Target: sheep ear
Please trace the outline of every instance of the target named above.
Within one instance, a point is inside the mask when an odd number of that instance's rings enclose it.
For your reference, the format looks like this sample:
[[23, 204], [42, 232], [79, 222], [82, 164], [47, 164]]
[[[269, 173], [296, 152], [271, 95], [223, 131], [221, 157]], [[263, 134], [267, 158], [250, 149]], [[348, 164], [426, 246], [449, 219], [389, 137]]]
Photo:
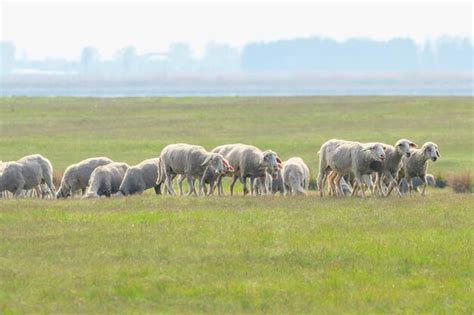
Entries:
[[206, 166], [210, 161], [212, 157], [210, 154], [204, 161], [202, 164], [202, 166]]
[[418, 147], [416, 143], [412, 142], [409, 144], [410, 149], [411, 148], [417, 148]]
[[385, 146], [383, 146], [383, 150], [386, 150], [388, 148]]
[[438, 150], [436, 150], [436, 153], [438, 157], [441, 157]]
[[278, 164], [282, 164], [282, 161], [277, 155], [276, 160]]

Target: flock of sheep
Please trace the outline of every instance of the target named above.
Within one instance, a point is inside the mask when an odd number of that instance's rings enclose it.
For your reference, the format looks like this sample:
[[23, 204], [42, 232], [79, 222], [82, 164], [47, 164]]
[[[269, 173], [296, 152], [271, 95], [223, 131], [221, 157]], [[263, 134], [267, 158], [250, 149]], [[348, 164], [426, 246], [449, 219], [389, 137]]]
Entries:
[[[53, 184], [53, 167], [49, 160], [38, 154], [25, 157], [17, 161], [0, 162], [0, 197], [7, 198], [10, 192], [15, 198], [29, 196], [59, 198], [73, 197], [75, 192], [82, 191], [82, 198], [125, 196], [142, 193], [148, 189], [153, 188], [157, 194], [165, 193], [176, 195], [173, 185], [173, 179], [177, 180], [180, 195], [183, 195], [182, 182], [186, 179], [188, 187], [188, 195], [212, 195], [217, 187], [218, 195], [225, 195], [222, 182], [224, 177], [231, 177], [230, 196], [234, 194], [234, 186], [238, 179], [242, 183], [244, 194], [265, 195], [277, 193], [307, 195], [310, 177], [309, 168], [301, 158], [295, 156], [283, 162], [275, 151], [269, 150], [263, 151], [254, 146], [242, 144], [230, 144], [219, 146], [209, 152], [201, 146], [180, 143], [166, 146], [161, 152], [160, 157], [146, 160], [134, 166], [119, 162], [115, 162], [105, 157], [90, 158], [67, 167], [63, 175], [58, 191]], [[364, 143], [333, 139], [324, 143], [319, 150], [319, 171], [317, 182], [320, 195], [323, 196], [323, 190], [326, 180], [328, 184], [328, 193], [336, 196], [365, 194], [367, 187], [372, 195], [389, 196], [394, 189], [400, 197], [401, 182], [405, 180], [411, 195], [413, 187], [413, 179], [418, 178], [422, 186], [422, 195], [424, 195], [426, 185], [432, 177], [427, 172], [428, 160], [436, 161], [440, 157], [438, 146], [432, 142], [427, 142], [420, 148], [412, 141], [405, 139], [398, 140], [394, 146], [381, 143]], [[198, 189], [194, 186], [198, 179]]]

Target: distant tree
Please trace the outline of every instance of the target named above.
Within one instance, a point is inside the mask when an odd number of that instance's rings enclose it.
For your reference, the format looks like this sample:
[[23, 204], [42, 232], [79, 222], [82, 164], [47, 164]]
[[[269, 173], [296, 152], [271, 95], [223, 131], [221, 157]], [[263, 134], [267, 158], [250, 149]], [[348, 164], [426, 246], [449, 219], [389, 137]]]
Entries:
[[15, 45], [11, 42], [0, 41], [0, 73], [6, 73], [4, 74], [10, 73], [13, 68], [14, 68], [15, 60]]
[[206, 72], [217, 73], [228, 72], [236, 72], [240, 70], [240, 55], [238, 50], [226, 44], [212, 42], [207, 44], [203, 59], [201, 60], [202, 65], [201, 69]]
[[133, 46], [128, 46], [121, 49], [117, 52], [117, 57], [119, 60], [125, 73], [128, 73], [132, 71], [133, 65], [135, 61], [137, 58], [136, 48]]
[[83, 67], [83, 72], [86, 73], [90, 73], [94, 66], [98, 63], [99, 59], [99, 54], [98, 49], [92, 46], [87, 46], [82, 49], [81, 56], [81, 63]]
[[180, 72], [186, 72], [193, 71], [195, 66], [194, 61], [192, 55], [192, 51], [189, 45], [185, 43], [173, 43], [170, 47], [168, 54], [168, 58], [169, 66], [170, 70]]

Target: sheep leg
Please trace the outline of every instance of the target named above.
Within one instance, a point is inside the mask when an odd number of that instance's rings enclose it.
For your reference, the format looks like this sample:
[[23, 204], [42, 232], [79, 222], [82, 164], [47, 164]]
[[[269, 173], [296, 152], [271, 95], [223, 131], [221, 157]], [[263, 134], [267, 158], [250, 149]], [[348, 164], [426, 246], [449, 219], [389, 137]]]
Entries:
[[334, 193], [337, 197], [338, 196], [344, 197], [345, 195], [344, 191], [342, 187], [342, 181], [343, 175], [341, 174], [336, 174], [336, 176], [334, 180], [334, 184], [333, 186], [335, 190]]
[[183, 175], [179, 175], [177, 182], [178, 182], [178, 187], [179, 195], [181, 196], [183, 195], [183, 191], [182, 184], [185, 178]]
[[223, 189], [222, 178], [224, 177], [221, 175], [219, 175], [217, 181], [217, 183], [218, 195], [221, 196], [225, 195]]
[[423, 184], [421, 195], [423, 196], [425, 195], [425, 191], [427, 183], [425, 175], [421, 175], [423, 176], [419, 176], [423, 183], [422, 186]]
[[354, 197], [357, 193], [359, 189], [359, 185], [356, 180], [354, 183], [353, 191], [352, 189], [351, 197]]
[[326, 170], [323, 171], [322, 172], [320, 168], [320, 174], [319, 172], [317, 180], [320, 197], [323, 197], [323, 190], [324, 184], [326, 180], [327, 176]]
[[333, 171], [331, 171], [327, 177], [328, 187], [328, 194], [329, 196], [337, 194], [335, 189], [336, 189], [334, 185], [334, 178], [337, 177], [337, 173]]
[[192, 194], [196, 194], [196, 191], [194, 185], [194, 178], [190, 175], [186, 175], [186, 178], [189, 189], [187, 195], [188, 196]]
[[[361, 191], [362, 198], [365, 198], [365, 192], [363, 188], [364, 182], [363, 178], [361, 174], [356, 174], [355, 177], [355, 183], [354, 185], [358, 187]], [[353, 192], [352, 196], [354, 196], [354, 190]], [[353, 189], [356, 190], [355, 188]]]
[[168, 170], [165, 170], [165, 183], [169, 194], [172, 195], [176, 195], [176, 193], [173, 189], [172, 184], [172, 176]]
[[14, 197], [17, 198], [21, 197], [23, 189], [24, 183], [20, 183], [17, 187], [14, 193]]
[[256, 187], [254, 185], [256, 178], [252, 176], [251, 175], [249, 182], [250, 180], [250, 193], [253, 197], [254, 193], [255, 195], [259, 192], [255, 191], [256, 189]]
[[413, 185], [411, 178], [409, 180], [407, 177], [407, 182], [409, 190], [409, 194], [411, 198], [412, 195]]
[[198, 177], [198, 185], [199, 183], [198, 191], [198, 195], [201, 196], [203, 195], [203, 191], [205, 196], [207, 193], [207, 189], [205, 187], [204, 179], [204, 175], [202, 175]]
[[402, 197], [401, 193], [398, 186], [398, 181], [389, 173], [385, 175], [388, 179], [390, 183], [388, 187], [387, 192], [385, 195], [387, 198], [391, 193], [394, 188], [396, 192], [398, 196], [398, 197]]
[[230, 195], [233, 196], [233, 192], [234, 186], [239, 177], [235, 175], [234, 175], [232, 179], [232, 181], [230, 185]]
[[243, 188], [244, 196], [248, 194], [249, 192], [248, 188], [247, 187], [247, 178], [245, 177], [240, 177], [240, 180], [243, 185]]
[[259, 188], [263, 191], [261, 191], [261, 195], [269, 195], [268, 187], [266, 181], [266, 175], [264, 175], [260, 177], [260, 183], [265, 183]]

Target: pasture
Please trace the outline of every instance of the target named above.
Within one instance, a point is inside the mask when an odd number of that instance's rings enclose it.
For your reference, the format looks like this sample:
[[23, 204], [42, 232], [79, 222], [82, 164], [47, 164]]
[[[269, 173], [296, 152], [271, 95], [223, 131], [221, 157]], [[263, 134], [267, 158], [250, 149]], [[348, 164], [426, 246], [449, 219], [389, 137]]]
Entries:
[[[143, 196], [94, 200], [0, 200], [0, 313], [256, 313], [473, 313], [473, 247], [474, 199], [472, 194], [457, 195], [449, 189], [429, 188], [424, 198], [418, 195], [408, 198], [319, 198], [313, 190], [307, 198], [271, 197], [212, 197], [208, 198], [156, 196], [150, 190]], [[275, 150], [284, 159], [300, 155], [312, 169], [312, 179], [316, 175], [319, 145], [331, 138], [393, 143], [400, 138], [408, 138], [421, 145], [427, 140], [439, 144], [441, 159], [429, 165], [429, 172], [442, 177], [474, 170], [474, 117], [471, 97], [388, 97], [275, 97], [175, 98], [0, 98], [0, 160], [15, 160], [28, 154], [39, 153], [50, 159], [55, 169], [61, 172], [70, 164], [88, 157], [104, 155], [131, 165], [156, 155], [169, 143], [184, 142], [202, 145], [208, 149], [226, 143], [241, 142]]]

